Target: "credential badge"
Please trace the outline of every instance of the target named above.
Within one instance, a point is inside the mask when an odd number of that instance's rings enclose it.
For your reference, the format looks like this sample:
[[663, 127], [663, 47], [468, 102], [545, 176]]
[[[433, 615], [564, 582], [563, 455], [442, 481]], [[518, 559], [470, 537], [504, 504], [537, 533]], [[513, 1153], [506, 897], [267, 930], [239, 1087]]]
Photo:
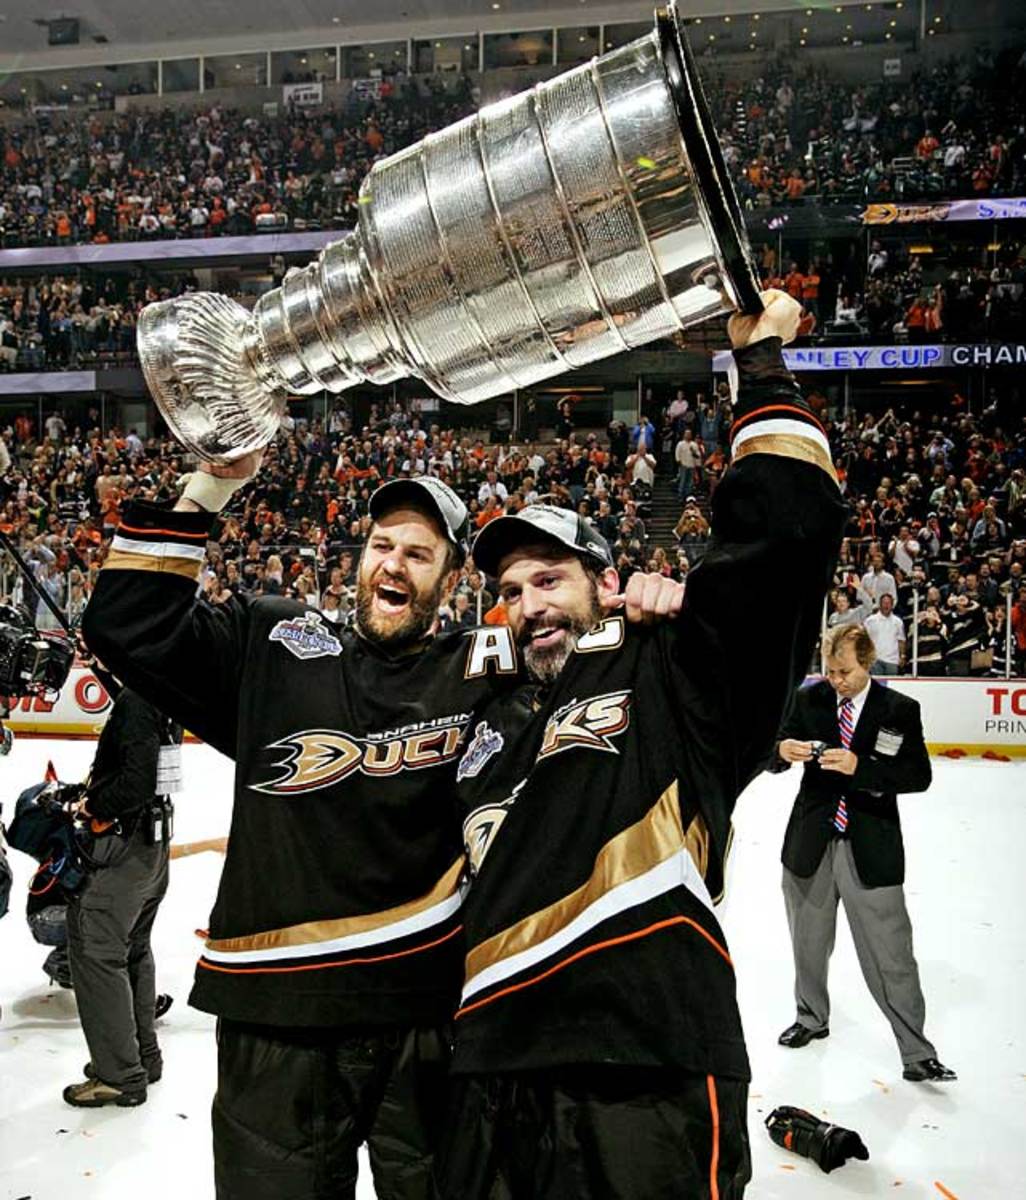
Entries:
[[287, 650], [300, 660], [307, 660], [329, 656], [338, 657], [342, 651], [342, 643], [322, 625], [323, 619], [320, 613], [311, 612], [301, 616], [280, 621], [272, 628], [268, 641], [281, 643]]

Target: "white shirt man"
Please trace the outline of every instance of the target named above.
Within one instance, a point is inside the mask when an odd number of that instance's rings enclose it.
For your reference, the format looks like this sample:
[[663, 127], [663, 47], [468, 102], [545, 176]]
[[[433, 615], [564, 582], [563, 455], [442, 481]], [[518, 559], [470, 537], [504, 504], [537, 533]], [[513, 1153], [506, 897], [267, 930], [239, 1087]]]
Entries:
[[868, 593], [874, 604], [879, 605], [883, 595], [888, 594], [896, 601], [897, 597], [896, 583], [893, 575], [884, 569], [882, 555], [875, 555], [872, 560], [871, 569], [863, 576], [861, 586]]
[[873, 642], [877, 657], [876, 661], [871, 668], [871, 673], [878, 675], [898, 675], [904, 659], [905, 645], [905, 635], [903, 622], [893, 613], [893, 600], [889, 593], [881, 595], [879, 611], [870, 616], [865, 622], [865, 628]]
[[493, 496], [503, 505], [508, 498], [508, 490], [503, 482], [494, 477], [494, 473], [489, 473], [489, 477], [479, 486], [478, 499], [479, 504], [484, 505], [488, 498]]
[[645, 484], [649, 487], [654, 485], [656, 461], [654, 456], [649, 453], [637, 453], [629, 459], [627, 465], [631, 471], [632, 482]]

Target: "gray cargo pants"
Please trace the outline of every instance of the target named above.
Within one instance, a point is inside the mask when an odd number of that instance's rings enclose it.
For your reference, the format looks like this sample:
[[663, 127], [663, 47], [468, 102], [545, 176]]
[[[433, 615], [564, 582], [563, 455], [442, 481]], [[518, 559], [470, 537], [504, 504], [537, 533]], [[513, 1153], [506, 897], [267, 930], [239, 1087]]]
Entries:
[[158, 907], [167, 889], [169, 849], [166, 845], [146, 845], [141, 822], [129, 837], [108, 836], [97, 839], [89, 855], [99, 866], [91, 875], [83, 892], [70, 900], [68, 907], [68, 940], [73, 981], [81, 1021], [94, 1072], [103, 1082], [131, 1091], [147, 1086], [147, 1068], [161, 1060], [154, 1026], [155, 972], [150, 937]]

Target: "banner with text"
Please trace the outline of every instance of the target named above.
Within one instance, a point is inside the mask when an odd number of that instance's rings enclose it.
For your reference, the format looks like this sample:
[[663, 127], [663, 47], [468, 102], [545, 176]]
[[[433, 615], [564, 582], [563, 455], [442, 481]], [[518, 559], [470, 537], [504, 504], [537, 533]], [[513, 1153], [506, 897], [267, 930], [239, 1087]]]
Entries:
[[1026, 219], [1026, 197], [998, 199], [961, 200], [931, 203], [881, 203], [869, 204], [862, 213], [862, 222], [867, 225], [907, 224], [921, 222], [948, 222], [1005, 220]]
[[285, 105], [294, 105], [298, 107], [318, 106], [323, 104], [323, 82], [308, 82], [306, 83], [283, 84], [283, 100]]
[[[793, 372], [866, 370], [877, 371], [904, 371], [959, 367], [1026, 367], [1026, 344], [995, 343], [990, 344], [956, 345], [927, 344], [917, 345], [802, 347], [785, 349], [783, 353], [788, 368]], [[713, 371], [727, 372], [732, 362], [731, 351], [720, 351], [713, 356]]]

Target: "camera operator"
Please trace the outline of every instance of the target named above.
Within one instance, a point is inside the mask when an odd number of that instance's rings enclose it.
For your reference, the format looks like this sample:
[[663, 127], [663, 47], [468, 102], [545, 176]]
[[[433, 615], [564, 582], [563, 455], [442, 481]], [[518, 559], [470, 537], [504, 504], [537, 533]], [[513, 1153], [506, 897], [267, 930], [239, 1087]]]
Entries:
[[167, 888], [172, 809], [168, 795], [159, 793], [176, 790], [182, 730], [135, 693], [126, 688], [119, 693], [101, 735], [84, 797], [71, 806], [76, 819], [89, 821], [93, 837], [89, 851], [90, 876], [84, 890], [69, 899], [67, 922], [71, 967], [81, 1022], [90, 1053], [85, 1080], [64, 1088], [64, 1100], [75, 1107], [134, 1106], [146, 1101], [147, 1085], [161, 1078], [162, 1060], [154, 1028], [155, 972], [150, 936], [156, 913]]

